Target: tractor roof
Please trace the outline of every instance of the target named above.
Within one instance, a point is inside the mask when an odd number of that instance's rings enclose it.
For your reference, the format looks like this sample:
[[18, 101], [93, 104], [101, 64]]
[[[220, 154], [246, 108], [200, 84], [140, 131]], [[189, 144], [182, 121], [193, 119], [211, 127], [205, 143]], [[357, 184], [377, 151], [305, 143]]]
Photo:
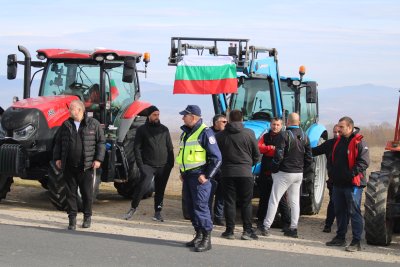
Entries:
[[115, 50], [102, 48], [100, 49], [89, 50], [67, 49], [41, 49], [37, 50], [37, 54], [43, 54], [46, 58], [55, 59], [94, 59], [98, 55], [103, 55], [114, 54], [117, 58], [134, 57], [139, 57], [143, 55], [141, 53], [119, 50]]

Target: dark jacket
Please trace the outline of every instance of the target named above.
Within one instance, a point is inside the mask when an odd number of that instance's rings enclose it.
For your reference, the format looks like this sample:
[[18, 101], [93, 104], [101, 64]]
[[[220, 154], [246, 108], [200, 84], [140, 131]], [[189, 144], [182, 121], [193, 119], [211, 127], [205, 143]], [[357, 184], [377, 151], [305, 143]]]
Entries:
[[171, 137], [169, 131], [167, 127], [160, 123], [151, 123], [147, 120], [144, 125], [140, 126], [137, 130], [135, 137], [134, 144], [134, 152], [137, 165], [140, 169], [144, 164], [154, 167], [159, 167], [169, 165], [172, 169], [174, 162], [173, 147]]
[[328, 187], [332, 185], [332, 178], [331, 180], [332, 174], [332, 163], [331, 159], [332, 155], [333, 147], [336, 140], [336, 138], [333, 138], [328, 140], [316, 147], [312, 148], [312, 155], [314, 156], [325, 155], [327, 160], [327, 165], [328, 179], [327, 181]]
[[[221, 154], [220, 150], [217, 145], [215, 136], [213, 132], [210, 128], [205, 128], [199, 136], [198, 141], [202, 147], [206, 150], [207, 164], [198, 168], [184, 172], [190, 175], [198, 175], [203, 174], [209, 179], [214, 178], [215, 174], [216, 175], [221, 164]], [[180, 127], [184, 133], [186, 133], [184, 141], [188, 139], [192, 133], [196, 132], [198, 128], [203, 124], [202, 119], [200, 119], [192, 129], [184, 125]], [[180, 138], [182, 139], [183, 132]]]
[[217, 140], [222, 156], [222, 165], [221, 167], [222, 177], [252, 177], [252, 166], [258, 162], [260, 155], [254, 132], [250, 129], [244, 128], [243, 123], [239, 122], [233, 122], [227, 124], [226, 128], [217, 135]]
[[363, 187], [366, 186], [366, 169], [368, 168], [370, 160], [369, 157], [369, 151], [366, 143], [358, 133], [360, 129], [356, 128], [349, 138], [339, 136], [333, 147], [331, 161], [332, 166], [331, 177], [334, 186], [343, 187], [359, 186]]
[[281, 171], [289, 173], [302, 173], [306, 169], [312, 164], [312, 154], [309, 140], [306, 134], [297, 126], [289, 126], [286, 131], [282, 131], [280, 135], [276, 137], [277, 144], [275, 153], [274, 158], [272, 162], [272, 168], [273, 172]]
[[279, 133], [274, 133], [271, 131], [262, 136], [258, 142], [258, 146], [259, 150], [262, 155], [261, 164], [261, 175], [271, 175], [272, 162], [275, 152], [275, 150], [277, 138], [276, 137], [281, 134]]
[[[82, 157], [84, 170], [91, 169], [94, 159], [101, 162], [104, 160], [105, 152], [105, 142], [104, 131], [101, 127], [100, 123], [95, 119], [90, 117], [85, 116], [81, 122], [79, 132], [82, 143]], [[64, 171], [70, 150], [71, 138], [75, 135], [76, 129], [73, 119], [69, 118], [61, 126], [56, 136], [55, 145], [53, 152], [53, 160], [61, 160], [62, 164], [62, 169]]]

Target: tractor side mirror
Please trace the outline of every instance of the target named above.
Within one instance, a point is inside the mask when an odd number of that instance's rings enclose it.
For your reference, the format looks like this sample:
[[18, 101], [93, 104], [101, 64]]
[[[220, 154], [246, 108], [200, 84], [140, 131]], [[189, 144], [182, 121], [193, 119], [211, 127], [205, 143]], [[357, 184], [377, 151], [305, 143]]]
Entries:
[[306, 103], [317, 103], [317, 83], [315, 82], [307, 82], [306, 91]]
[[9, 54], [7, 58], [7, 79], [12, 80], [16, 78], [17, 72], [17, 58], [16, 54]]
[[133, 81], [134, 74], [136, 61], [134, 58], [130, 57], [125, 59], [124, 62], [123, 74], [122, 81], [128, 83], [132, 83]]

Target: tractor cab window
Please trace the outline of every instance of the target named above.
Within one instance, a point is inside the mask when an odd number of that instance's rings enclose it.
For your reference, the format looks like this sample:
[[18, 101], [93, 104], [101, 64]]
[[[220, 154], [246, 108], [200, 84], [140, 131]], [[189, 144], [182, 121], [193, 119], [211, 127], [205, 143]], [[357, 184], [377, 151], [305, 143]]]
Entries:
[[286, 116], [291, 113], [295, 112], [295, 92], [292, 87], [289, 86], [287, 81], [281, 81], [281, 88], [282, 102], [283, 108], [285, 111]]
[[273, 111], [273, 103], [271, 100], [271, 89], [269, 84], [266, 79], [244, 79], [242, 84], [239, 85], [237, 94], [232, 95], [231, 104], [231, 109], [237, 109], [243, 111], [244, 120], [270, 120], [274, 116]]
[[306, 100], [306, 89], [305, 87], [301, 89], [300, 96], [300, 109], [301, 127], [304, 129], [308, 129], [317, 119], [317, 104], [315, 103], [307, 103]]

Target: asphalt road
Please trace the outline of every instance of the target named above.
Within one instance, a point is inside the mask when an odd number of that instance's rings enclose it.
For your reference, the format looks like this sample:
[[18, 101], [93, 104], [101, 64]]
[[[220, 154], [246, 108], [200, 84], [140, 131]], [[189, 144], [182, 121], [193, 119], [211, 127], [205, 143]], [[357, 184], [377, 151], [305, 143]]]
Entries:
[[0, 266], [140, 266], [278, 266], [322, 266], [326, 267], [351, 266], [360, 266], [364, 267], [375, 266], [398, 266], [398, 264], [393, 264], [349, 259], [282, 252], [217, 245], [210, 251], [203, 253], [192, 252], [181, 243], [173, 240], [163, 240], [150, 238], [132, 237], [121, 235], [76, 231], [75, 232], [51, 228], [18, 226], [0, 224]]

